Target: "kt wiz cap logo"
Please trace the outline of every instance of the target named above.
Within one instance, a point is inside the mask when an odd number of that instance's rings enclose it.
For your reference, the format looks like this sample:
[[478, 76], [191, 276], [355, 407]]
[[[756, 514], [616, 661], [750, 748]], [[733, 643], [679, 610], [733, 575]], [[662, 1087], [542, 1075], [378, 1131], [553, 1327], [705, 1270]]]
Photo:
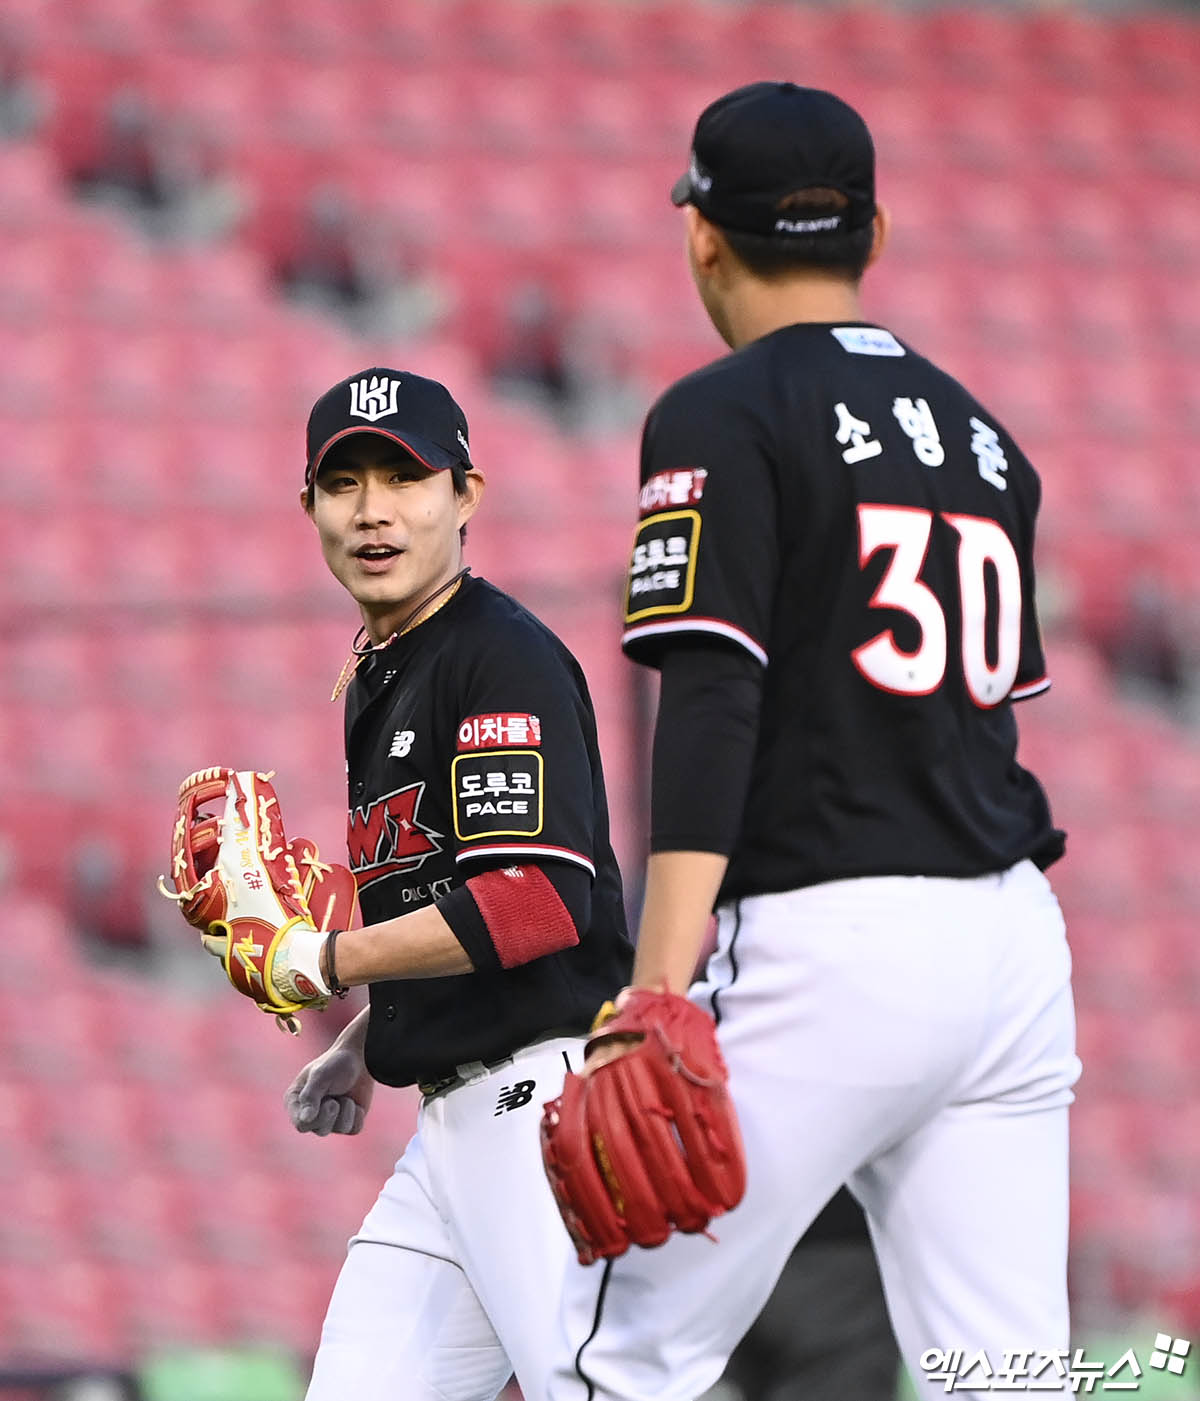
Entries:
[[361, 417], [371, 422], [396, 413], [397, 409], [397, 396], [402, 380], [376, 376], [351, 382], [350, 387], [350, 415]]

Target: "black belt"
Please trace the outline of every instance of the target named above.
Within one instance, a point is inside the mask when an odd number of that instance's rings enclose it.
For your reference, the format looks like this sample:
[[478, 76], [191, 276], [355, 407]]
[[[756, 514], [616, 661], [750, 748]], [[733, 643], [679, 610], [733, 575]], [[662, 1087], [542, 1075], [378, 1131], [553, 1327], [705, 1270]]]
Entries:
[[545, 1041], [570, 1037], [580, 1037], [585, 1034], [576, 1029], [556, 1029], [546, 1032], [507, 1055], [492, 1061], [465, 1063], [442, 1075], [429, 1077], [416, 1083], [420, 1094], [427, 1099], [442, 1095], [481, 1075], [513, 1062], [517, 1055]]
[[[510, 1055], [491, 1062], [475, 1062], [467, 1063], [444, 1075], [418, 1082], [417, 1088], [424, 1098], [434, 1098], [466, 1083], [476, 1076], [491, 1071], [511, 1062], [514, 1057]], [[462, 1070], [467, 1070], [469, 1074], [463, 1075]]]

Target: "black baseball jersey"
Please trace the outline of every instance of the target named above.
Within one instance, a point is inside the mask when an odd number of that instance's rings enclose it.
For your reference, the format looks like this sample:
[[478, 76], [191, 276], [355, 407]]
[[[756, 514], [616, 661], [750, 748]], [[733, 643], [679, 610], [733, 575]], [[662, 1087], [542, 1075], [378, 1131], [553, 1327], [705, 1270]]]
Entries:
[[437, 1079], [465, 1061], [496, 1061], [547, 1032], [586, 1032], [599, 1005], [628, 980], [631, 962], [619, 873], [609, 840], [608, 815], [592, 708], [582, 670], [561, 642], [527, 610], [485, 581], [467, 577], [452, 600], [420, 626], [369, 657], [347, 691], [346, 740], [349, 792], [348, 850], [366, 924], [391, 919], [430, 904], [488, 868], [565, 861], [592, 874], [591, 918], [577, 945], [506, 970], [371, 984], [366, 1059], [371, 1074], [382, 1083], [401, 1085]]
[[954, 379], [879, 327], [822, 323], [789, 325], [675, 384], [647, 416], [641, 463], [641, 515], [627, 583], [625, 650], [653, 666], [673, 639], [724, 638], [767, 668], [749, 795], [721, 898], [788, 889], [838, 878], [881, 874], [978, 875], [1031, 856], [1045, 866], [1063, 851], [1041, 786], [1016, 760], [1017, 736], [1012, 703], [1048, 686], [1034, 604], [1033, 541], [1041, 484], [1029, 463], [999, 423]]

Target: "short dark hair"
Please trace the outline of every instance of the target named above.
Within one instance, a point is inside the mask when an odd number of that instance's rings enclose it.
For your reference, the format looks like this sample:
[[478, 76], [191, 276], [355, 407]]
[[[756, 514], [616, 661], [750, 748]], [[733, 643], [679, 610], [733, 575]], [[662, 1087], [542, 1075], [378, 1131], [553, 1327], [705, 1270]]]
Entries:
[[[751, 273], [768, 280], [805, 268], [817, 267], [843, 271], [856, 282], [862, 278], [874, 241], [873, 222], [856, 229], [783, 237], [743, 232], [723, 227], [721, 231], [735, 255]], [[774, 207], [777, 214], [800, 213], [807, 219], [817, 220], [843, 213], [849, 205], [847, 197], [839, 191], [826, 188], [807, 188], [788, 195]]]

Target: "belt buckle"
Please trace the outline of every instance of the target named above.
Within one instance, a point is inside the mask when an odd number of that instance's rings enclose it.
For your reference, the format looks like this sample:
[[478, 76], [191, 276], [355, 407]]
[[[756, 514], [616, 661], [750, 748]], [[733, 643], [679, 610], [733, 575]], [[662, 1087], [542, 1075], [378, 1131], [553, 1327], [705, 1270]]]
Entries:
[[418, 1083], [418, 1089], [422, 1096], [427, 1099], [435, 1097], [460, 1084], [460, 1076], [455, 1072], [431, 1081]]
[[501, 1066], [512, 1062], [512, 1056], [506, 1056], [494, 1062], [475, 1061], [463, 1063], [455, 1067], [454, 1071], [430, 1081], [418, 1082], [418, 1089], [424, 1098], [435, 1097], [474, 1080], [485, 1076]]

